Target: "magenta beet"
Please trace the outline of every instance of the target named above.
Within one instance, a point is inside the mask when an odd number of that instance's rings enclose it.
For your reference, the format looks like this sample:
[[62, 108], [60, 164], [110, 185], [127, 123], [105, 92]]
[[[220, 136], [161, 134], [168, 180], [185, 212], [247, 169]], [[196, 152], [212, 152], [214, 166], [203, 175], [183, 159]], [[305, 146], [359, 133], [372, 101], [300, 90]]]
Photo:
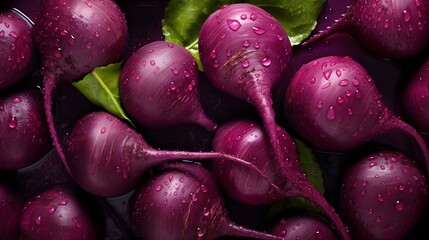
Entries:
[[163, 168], [161, 172], [156, 174], [149, 182], [138, 188], [135, 194], [130, 211], [131, 216], [133, 220], [133, 226], [143, 239], [150, 240], [155, 240], [198, 239], [213, 240], [223, 236], [249, 237], [258, 239], [273, 240], [282, 238], [262, 232], [260, 232], [239, 226], [230, 220], [221, 194], [214, 179], [210, 173], [200, 165], [192, 163], [177, 163]]
[[130, 116], [137, 122], [145, 127], [154, 128], [162, 128], [192, 123], [198, 124], [210, 130], [214, 130], [217, 126], [207, 118], [203, 112], [197, 88], [199, 75], [196, 63], [190, 52], [181, 46], [163, 41], [155, 41], [144, 46], [134, 53], [127, 61], [124, 65], [121, 73], [120, 88], [120, 94], [122, 103]]
[[12, 10], [0, 9], [0, 93], [5, 89], [15, 85], [20, 82], [33, 71], [35, 67], [36, 55], [35, 47], [33, 42], [32, 33], [33, 26], [31, 21], [19, 12], [16, 10]]
[[287, 120], [305, 140], [320, 150], [338, 152], [343, 152], [356, 148], [369, 141], [390, 131], [398, 130], [413, 139], [420, 149], [428, 170], [429, 167], [428, 149], [423, 139], [414, 128], [392, 114], [382, 101], [382, 97], [371, 77], [359, 63], [348, 57], [328, 56], [316, 59], [304, 65], [295, 73], [286, 90], [284, 107]]
[[82, 188], [91, 193], [96, 195], [108, 197], [117, 196], [124, 194], [131, 190], [140, 179], [142, 175], [152, 167], [163, 163], [185, 159], [204, 159], [209, 160], [215, 158], [222, 158], [239, 163], [260, 172], [257, 168], [247, 162], [233, 156], [215, 152], [201, 152], [171, 151], [155, 149], [148, 145], [142, 135], [116, 117], [109, 113], [105, 112], [93, 112], [82, 117], [75, 125], [67, 141], [67, 159], [71, 174], [74, 179]]
[[340, 199], [340, 212], [349, 228], [352, 236], [356, 239], [366, 239], [373, 240], [378, 239], [389, 240], [400, 239], [416, 223], [427, 204], [428, 196], [428, 187], [426, 177], [419, 169], [415, 163], [400, 152], [384, 151], [371, 154], [359, 160], [349, 168], [345, 174], [341, 184]]
[[104, 223], [98, 218], [95, 204], [91, 206], [89, 199], [81, 198], [78, 193], [71, 189], [63, 187], [53, 187], [29, 199], [25, 204], [22, 213], [20, 229], [21, 228], [20, 240], [54, 240], [61, 239], [65, 240], [80, 239], [95, 240], [103, 238], [103, 229]]
[[55, 129], [52, 110], [52, 94], [59, 82], [68, 82], [79, 80], [96, 67], [107, 65], [111, 63], [120, 61], [125, 50], [128, 36], [128, 30], [124, 14], [113, 0], [105, 0], [101, 1], [89, 0], [45, 0], [40, 8], [36, 17], [33, 32], [36, 45], [39, 51], [44, 69], [43, 89], [45, 110], [54, 144], [67, 168], [67, 163]]
[[254, 5], [243, 3], [225, 5], [210, 15], [203, 25], [200, 31], [198, 44], [201, 61], [205, 73], [214, 86], [231, 95], [246, 101], [256, 107], [263, 121], [265, 130], [272, 146], [277, 159], [283, 159], [283, 154], [277, 140], [276, 126], [275, 121], [276, 117], [272, 104], [272, 88], [280, 79], [285, 70], [291, 56], [291, 46], [288, 36], [278, 21], [264, 10]]
[[414, 56], [424, 49], [429, 43], [429, 1], [425, 0], [356, 0], [352, 4], [347, 13], [342, 16], [334, 25], [309, 39], [303, 44], [305, 45], [322, 39], [336, 31], [347, 31], [357, 38], [362, 45], [376, 54], [381, 57], [396, 59], [401, 59]]
[[295, 214], [297, 215], [292, 215], [282, 218], [271, 228], [270, 233], [282, 237], [286, 240], [326, 240], [336, 240], [337, 238], [333, 231], [327, 222], [319, 216], [315, 215], [305, 214]]
[[30, 165], [43, 157], [52, 147], [52, 142], [47, 124], [43, 106], [43, 96], [39, 88], [29, 88], [14, 91], [0, 97], [0, 169], [7, 170], [16, 170]]
[[405, 83], [405, 87], [401, 90], [401, 105], [403, 114], [406, 121], [407, 121], [418, 130], [429, 134], [429, 108], [426, 106], [429, 106], [429, 58], [426, 58], [418, 70], [412, 76], [407, 79], [407, 83]]
[[[274, 154], [270, 146], [269, 141], [262, 126], [258, 123], [250, 120], [236, 120], [222, 125], [217, 131], [213, 140], [213, 150], [219, 152], [225, 153], [242, 159], [254, 165], [262, 171], [263, 175], [241, 165], [241, 166], [231, 161], [226, 161], [222, 159], [217, 159], [212, 162], [212, 167], [219, 183], [228, 196], [240, 202], [253, 205], [267, 204], [271, 204], [289, 197], [302, 197], [321, 209], [321, 210], [333, 224], [343, 239], [349, 239], [348, 233], [342, 221], [338, 216], [334, 208], [326, 201], [324, 197], [307, 179], [300, 166], [300, 162], [297, 150], [295, 144], [289, 134], [281, 128], [277, 126], [277, 132], [279, 144], [283, 150], [284, 159], [280, 162], [274, 158]], [[273, 188], [271, 182], [282, 188], [280, 190]]]

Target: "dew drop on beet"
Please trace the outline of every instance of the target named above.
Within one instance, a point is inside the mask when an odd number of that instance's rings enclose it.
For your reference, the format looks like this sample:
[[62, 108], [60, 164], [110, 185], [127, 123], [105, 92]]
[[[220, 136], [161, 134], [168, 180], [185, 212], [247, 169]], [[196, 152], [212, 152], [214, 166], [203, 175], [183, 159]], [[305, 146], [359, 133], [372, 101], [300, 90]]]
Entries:
[[354, 78], [352, 81], [352, 84], [357, 87], [358, 85], [359, 87], [360, 81], [358, 79]]
[[39, 216], [35, 219], [35, 223], [38, 225], [42, 224], [41, 223], [41, 216]]
[[371, 207], [368, 211], [368, 215], [372, 215], [374, 212], [374, 211]]
[[369, 165], [369, 168], [371, 168], [377, 165], [379, 163], [375, 162], [371, 162]]
[[384, 22], [383, 27], [387, 29], [390, 25], [390, 22], [387, 18]]
[[251, 14], [250, 17], [251, 20], [254, 21], [257, 19], [257, 15], [255, 14]]
[[320, 99], [317, 104], [317, 108], [319, 108], [319, 109], [323, 107], [323, 103]]
[[0, 33], [0, 37], [4, 37], [5, 33], [4, 30], [1, 30]]
[[327, 81], [329, 79], [332, 73], [332, 70], [326, 70], [328, 71], [324, 71], [323, 74], [324, 77]]
[[211, 214], [210, 213], [209, 209], [205, 208], [203, 210], [203, 216], [207, 217]]
[[17, 120], [15, 116], [10, 116], [8, 124], [9, 128], [13, 129], [17, 127]]
[[339, 96], [336, 101], [337, 101], [338, 104], [342, 104], [344, 102], [344, 98], [340, 96]]
[[332, 83], [328, 82], [324, 84], [324, 86], [323, 84], [321, 88], [324, 89], [328, 88], [331, 84]]
[[154, 60], [150, 60], [150, 65], [154, 66], [156, 63]]
[[349, 108], [348, 110], [347, 108], [347, 113], [350, 117], [353, 113], [353, 110]]
[[378, 201], [380, 202], [384, 202], [384, 198], [380, 193], [377, 197]]
[[170, 85], [169, 89], [173, 91], [174, 91], [178, 88], [177, 87], [174, 82], [171, 82]]
[[18, 103], [22, 102], [22, 98], [18, 97], [16, 97], [12, 99], [13, 104], [14, 103]]
[[174, 67], [172, 68], [171, 69], [172, 73], [176, 75], [177, 75], [179, 71]]
[[255, 50], [256, 49], [259, 49], [260, 47], [260, 43], [256, 42], [254, 45]]
[[11, 31], [9, 34], [9, 36], [16, 39], [18, 36], [18, 35], [15, 31]]
[[271, 64], [271, 59], [268, 57], [266, 57], [261, 60], [261, 64], [266, 67], [269, 67]]
[[100, 129], [100, 133], [103, 134], [106, 132], [106, 128], [104, 127], [103, 127]]
[[336, 114], [335, 109], [331, 106], [328, 110], [326, 116], [326, 117], [328, 120], [332, 120], [335, 119]]
[[320, 240], [324, 239], [324, 237], [323, 232], [322, 232], [319, 230], [318, 229], [315, 233], [316, 236], [317, 237], [315, 238]]
[[253, 30], [255, 34], [260, 35], [264, 34], [266, 31], [266, 30], [260, 27], [252, 27]]
[[56, 209], [56, 207], [50, 207], [52, 208], [48, 209], [48, 213], [51, 215], [55, 213]]
[[241, 27], [241, 25], [239, 21], [232, 19], [227, 19], [227, 24], [231, 30], [236, 31]]
[[277, 35], [277, 39], [280, 41], [281, 41], [285, 38], [281, 35]]
[[403, 202], [402, 202], [398, 200], [399, 201], [396, 201], [395, 205], [395, 209], [398, 211], [402, 211], [404, 209], [404, 205]]
[[243, 20], [246, 20], [247, 19], [247, 15], [245, 14], [243, 14], [239, 17]]
[[421, 5], [421, 0], [415, 0], [415, 5], [418, 7], [422, 6]]
[[411, 12], [409, 8], [406, 8], [403, 12], [403, 19], [405, 23], [406, 21], [406, 23], [410, 21], [411, 17]]
[[243, 43], [244, 48], [245, 47], [248, 47], [250, 44], [251, 43], [247, 40], [246, 39]]
[[379, 223], [383, 220], [382, 219], [381, 216], [377, 216], [375, 219], [376, 222]]
[[248, 65], [250, 65], [248, 60], [244, 60], [242, 64], [243, 67], [246, 68], [250, 66]]

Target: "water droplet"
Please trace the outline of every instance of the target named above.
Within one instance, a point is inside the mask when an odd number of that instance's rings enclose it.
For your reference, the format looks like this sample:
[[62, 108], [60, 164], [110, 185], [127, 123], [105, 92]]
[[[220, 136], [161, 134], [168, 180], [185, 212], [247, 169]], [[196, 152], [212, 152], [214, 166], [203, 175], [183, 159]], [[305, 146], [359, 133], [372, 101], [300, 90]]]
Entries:
[[313, 77], [309, 80], [311, 81], [309, 82], [314, 84], [316, 81], [316, 79], [317, 78]]
[[369, 209], [368, 210], [368, 215], [372, 215], [374, 212], [375, 211], [371, 208]]
[[332, 105], [328, 110], [326, 114], [326, 116], [328, 120], [332, 120], [336, 118], [335, 117], [336, 114], [334, 109]]
[[381, 216], [377, 216], [375, 219], [376, 222], [379, 223], [383, 220], [382, 219]]
[[323, 103], [320, 99], [317, 104], [317, 108], [319, 108], [319, 109], [323, 107]]
[[384, 198], [380, 193], [377, 197], [378, 201], [380, 202], [384, 202]]
[[67, 205], [68, 203], [68, 201], [67, 200], [63, 200], [59, 202], [58, 205]]
[[250, 18], [253, 22], [254, 21], [257, 19], [257, 15], [252, 13], [250, 16]]
[[340, 104], [342, 104], [344, 102], [344, 98], [340, 96], [337, 98], [337, 103]]
[[206, 193], [208, 190], [206, 186], [202, 184], [201, 187], [201, 191], [204, 193]]
[[36, 224], [39, 225], [41, 224], [41, 216], [38, 216], [35, 221]]
[[260, 43], [256, 42], [254, 45], [255, 50], [256, 49], [259, 49], [260, 47]]
[[398, 211], [402, 211], [404, 209], [404, 205], [403, 202], [402, 202], [398, 200], [399, 201], [396, 201], [395, 205], [395, 209]]
[[281, 35], [277, 35], [277, 39], [281, 41], [285, 38]]
[[189, 71], [185, 70], [184, 70], [183, 74], [185, 78], [189, 78], [191, 75], [191, 73]]
[[250, 44], [251, 43], [247, 40], [246, 39], [243, 43], [244, 48], [245, 47], [248, 47]]
[[91, 49], [92, 48], [92, 44], [90, 41], [86, 46], [87, 49]]
[[421, 6], [421, 0], [415, 0], [415, 4], [417, 7]]
[[406, 23], [410, 21], [411, 17], [411, 10], [408, 8], [406, 8], [403, 12], [403, 19], [405, 23], [406, 21]]
[[228, 49], [226, 53], [227, 57], [230, 57], [232, 53], [230, 49]]
[[16, 97], [12, 99], [13, 104], [14, 103], [18, 103], [22, 102], [22, 98], [18, 97]]
[[54, 50], [54, 56], [57, 58], [61, 58], [62, 54], [62, 49], [60, 48], [58, 48]]
[[248, 60], [244, 60], [242, 64], [243, 67], [246, 68], [250, 66], [248, 65], [250, 65]]
[[325, 238], [324, 237], [323, 232], [322, 232], [319, 230], [318, 230], [315, 232], [316, 238], [321, 240]]
[[271, 65], [271, 59], [268, 57], [266, 57], [261, 60], [261, 64], [266, 67], [267, 67]]
[[74, 46], [75, 44], [75, 37], [72, 35], [71, 34], [67, 41], [71, 46]]
[[4, 30], [1, 30], [0, 33], [0, 37], [4, 37], [5, 33]]
[[260, 27], [252, 27], [252, 28], [255, 34], [256, 32], [257, 35], [261, 35], [265, 33], [266, 31], [266, 30]]
[[150, 65], [154, 66], [156, 63], [154, 60], [150, 60]]
[[232, 19], [227, 19], [227, 23], [230, 29], [234, 31], [237, 31], [241, 26], [240, 22], [236, 20]]
[[324, 84], [324, 86], [323, 84], [321, 88], [324, 89], [328, 88], [331, 84], [332, 83], [328, 82]]
[[177, 87], [174, 82], [170, 82], [170, 86], [169, 89], [173, 91], [174, 91], [178, 88]]
[[203, 216], [207, 217], [211, 214], [210, 213], [209, 209], [205, 208], [203, 210]]
[[15, 116], [10, 116], [8, 124], [9, 128], [13, 129], [17, 127], [17, 120]]
[[323, 74], [324, 77], [327, 81], [329, 79], [332, 73], [332, 70], [326, 70], [328, 71], [324, 71]]
[[424, 23], [420, 21], [417, 23], [417, 26], [419, 30], [423, 30], [424, 28]]
[[50, 215], [54, 214], [56, 210], [56, 207], [53, 207], [49, 209], [48, 212]]
[[171, 70], [173, 74], [177, 75], [179, 71], [174, 67], [172, 67]]
[[9, 34], [9, 36], [16, 39], [18, 36], [18, 35], [15, 31], [11, 31]]
[[197, 236], [200, 238], [204, 236], [205, 235], [205, 231], [201, 228], [198, 228], [197, 232]]
[[336, 72], [337, 77], [340, 77], [342, 74], [341, 70], [337, 69]]
[[356, 89], [355, 93], [355, 97], [358, 99], [362, 98], [362, 92], [358, 89]]
[[403, 174], [407, 174], [408, 172], [408, 168], [406, 167], [402, 167], [401, 170], [403, 173]]
[[247, 19], [247, 15], [245, 14], [243, 14], [239, 17], [243, 20], [246, 20]]
[[0, 111], [4, 111], [4, 107], [2, 106], [0, 106]]
[[184, 197], [181, 198], [181, 203], [184, 204], [186, 203], [186, 198]]
[[390, 22], [389, 19], [386, 19], [384, 22], [383, 26], [385, 27], [383, 28], [388, 28], [390, 26]]
[[102, 127], [100, 130], [100, 133], [103, 134], [106, 132], [106, 127]]
[[99, 38], [100, 37], [100, 33], [97, 31], [95, 31], [95, 37]]
[[375, 162], [371, 162], [369, 165], [369, 168], [371, 168], [377, 165], [379, 163]]

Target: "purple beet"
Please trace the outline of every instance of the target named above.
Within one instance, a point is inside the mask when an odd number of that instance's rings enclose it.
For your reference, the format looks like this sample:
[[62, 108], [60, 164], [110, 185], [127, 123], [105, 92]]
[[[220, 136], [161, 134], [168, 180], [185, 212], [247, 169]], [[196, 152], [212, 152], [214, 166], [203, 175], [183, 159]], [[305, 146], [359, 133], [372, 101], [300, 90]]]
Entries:
[[277, 139], [275, 119], [275, 114], [272, 104], [272, 88], [280, 79], [285, 70], [291, 55], [291, 46], [288, 36], [279, 22], [271, 15], [259, 7], [245, 3], [236, 3], [238, 4], [225, 5], [210, 15], [201, 28], [199, 36], [199, 53], [204, 71], [214, 86], [233, 96], [246, 101], [256, 107], [263, 121], [266, 132], [277, 159], [283, 159], [282, 151]]
[[52, 110], [52, 95], [59, 81], [60, 82], [68, 82], [79, 80], [96, 67], [107, 65], [111, 63], [120, 61], [125, 50], [127, 41], [127, 26], [124, 14], [113, 0], [105, 0], [101, 1], [89, 0], [45, 0], [40, 8], [36, 17], [33, 32], [36, 45], [40, 53], [44, 70], [43, 89], [45, 110], [49, 126], [55, 147], [58, 151], [61, 158], [68, 169], [67, 163], [55, 129]]
[[79, 185], [87, 191], [93, 194], [101, 196], [118, 196], [126, 193], [131, 190], [140, 179], [142, 175], [152, 167], [170, 161], [186, 159], [201, 159], [224, 158], [247, 166], [258, 172], [261, 172], [252, 165], [238, 158], [228, 155], [216, 152], [196, 152], [160, 150], [150, 147], [142, 135], [111, 114], [106, 112], [93, 112], [85, 116], [76, 123], [67, 141], [67, 159], [70, 170], [72, 176]]
[[154, 128], [162, 128], [192, 123], [196, 123], [210, 130], [214, 130], [217, 126], [207, 118], [203, 112], [198, 93], [198, 70], [194, 59], [190, 52], [181, 46], [163, 41], [155, 41], [144, 46], [134, 53], [127, 61], [123, 67], [120, 80], [120, 94], [122, 102], [129, 115], [137, 122], [145, 127]]
[[[271, 204], [289, 197], [302, 197], [321, 209], [324, 214], [330, 219], [337, 229], [343, 239], [349, 239], [347, 230], [335, 210], [314, 187], [306, 178], [300, 167], [300, 163], [296, 147], [292, 139], [286, 131], [279, 127], [277, 127], [279, 144], [283, 150], [284, 159], [280, 163], [275, 159], [267, 137], [262, 126], [256, 122], [249, 120], [237, 120], [222, 125], [217, 131], [213, 140], [213, 150], [235, 156], [248, 162], [260, 169], [263, 175], [261, 175], [251, 169], [240, 166], [233, 162], [220, 159], [212, 160], [212, 166], [218, 182], [229, 196], [242, 203], [258, 205], [263, 204]], [[272, 188], [271, 182], [281, 187], [281, 190]], [[270, 182], [265, 180], [270, 178]], [[264, 180], [261, 176], [265, 176]]]
[[374, 240], [378, 239], [389, 240], [400, 239], [416, 223], [427, 204], [428, 196], [428, 187], [425, 175], [421, 172], [416, 164], [400, 152], [392, 151], [381, 151], [369, 155], [359, 160], [350, 167], [345, 174], [341, 184], [340, 197], [340, 211], [345, 221], [349, 226], [351, 235], [356, 239], [363, 239]]
[[290, 81], [285, 94], [285, 116], [288, 121], [301, 136], [314, 147], [325, 151], [342, 152], [354, 149], [375, 138], [394, 130], [398, 130], [412, 138], [417, 144], [429, 170], [428, 150], [425, 142], [414, 128], [392, 114], [382, 101], [382, 97], [375, 85], [372, 78], [360, 64], [349, 57], [328, 56], [313, 60], [301, 67]]
[[429, 108], [426, 106], [429, 106], [429, 58], [426, 58], [423, 63], [420, 67], [408, 80], [404, 87], [401, 91], [401, 101], [402, 110], [407, 121], [418, 130], [424, 132], [429, 133]]
[[52, 147], [52, 142], [47, 124], [43, 106], [43, 96], [39, 88], [29, 88], [14, 91], [7, 94], [0, 98], [0, 169], [9, 170], [16, 170], [30, 165], [42, 158]]
[[149, 182], [138, 188], [130, 209], [134, 227], [143, 239], [150, 240], [160, 239], [165, 240], [172, 239], [198, 239], [213, 240], [223, 236], [249, 237], [259, 239], [283, 239], [276, 236], [242, 227], [231, 221], [225, 208], [224, 201], [215, 181], [211, 174], [204, 168], [200, 165], [192, 163], [178, 163], [162, 168], [161, 173], [157, 173]]
[[0, 9], [0, 92], [23, 81], [35, 68], [36, 54], [34, 43], [33, 44], [32, 31], [33, 27], [32, 22], [21, 13], [16, 10], [12, 10]]
[[361, 44], [381, 57], [399, 59], [411, 57], [417, 54], [429, 44], [429, 1], [425, 0], [356, 0], [352, 4], [348, 11], [339, 20], [329, 28], [314, 36], [305, 42], [304, 45], [320, 40], [337, 31], [348, 31], [359, 40]]
[[336, 240], [337, 238], [333, 231], [325, 220], [318, 216], [313, 214], [297, 214], [293, 215], [287, 216], [279, 220], [278, 223], [273, 226], [269, 232], [275, 235], [283, 237], [286, 240]]
[[20, 240], [56, 240], [60, 239], [65, 240], [82, 239], [93, 240], [102, 239], [103, 235], [103, 224], [96, 214], [98, 209], [87, 198], [83, 198], [76, 192], [70, 188], [60, 187], [53, 187], [27, 200], [22, 211]]

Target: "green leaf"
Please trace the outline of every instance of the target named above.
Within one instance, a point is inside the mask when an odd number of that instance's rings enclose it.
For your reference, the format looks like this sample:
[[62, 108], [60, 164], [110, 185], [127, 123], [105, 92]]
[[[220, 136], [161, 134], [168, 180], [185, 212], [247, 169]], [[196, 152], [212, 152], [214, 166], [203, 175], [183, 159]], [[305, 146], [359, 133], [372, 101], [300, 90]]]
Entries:
[[317, 23], [317, 19], [323, 8], [325, 0], [250, 0], [245, 1], [233, 0], [171, 0], [165, 10], [162, 22], [162, 30], [166, 41], [175, 43], [184, 47], [190, 51], [196, 60], [201, 71], [202, 70], [198, 51], [198, 36], [201, 26], [210, 14], [220, 8], [221, 5], [239, 2], [247, 2], [259, 6], [267, 11], [275, 17], [285, 29], [290, 39], [292, 45], [298, 45], [311, 34]]
[[114, 63], [107, 66], [98, 67], [88, 74], [81, 80], [73, 83], [74, 86], [89, 100], [94, 104], [103, 108], [114, 115], [131, 123], [130, 119], [126, 115], [122, 107], [120, 102], [119, 91], [119, 83], [121, 68], [122, 63]]
[[[302, 142], [296, 139], [294, 139], [299, 155], [300, 161], [300, 165], [302, 170], [307, 176], [308, 181], [322, 194], [324, 193], [325, 189], [324, 190], [322, 171], [319, 165], [315, 159], [313, 152]], [[271, 218], [291, 209], [303, 209], [314, 212], [318, 212], [321, 210], [305, 199], [298, 197], [294, 197], [292, 198], [288, 198], [274, 204], [270, 208], [268, 216]]]

